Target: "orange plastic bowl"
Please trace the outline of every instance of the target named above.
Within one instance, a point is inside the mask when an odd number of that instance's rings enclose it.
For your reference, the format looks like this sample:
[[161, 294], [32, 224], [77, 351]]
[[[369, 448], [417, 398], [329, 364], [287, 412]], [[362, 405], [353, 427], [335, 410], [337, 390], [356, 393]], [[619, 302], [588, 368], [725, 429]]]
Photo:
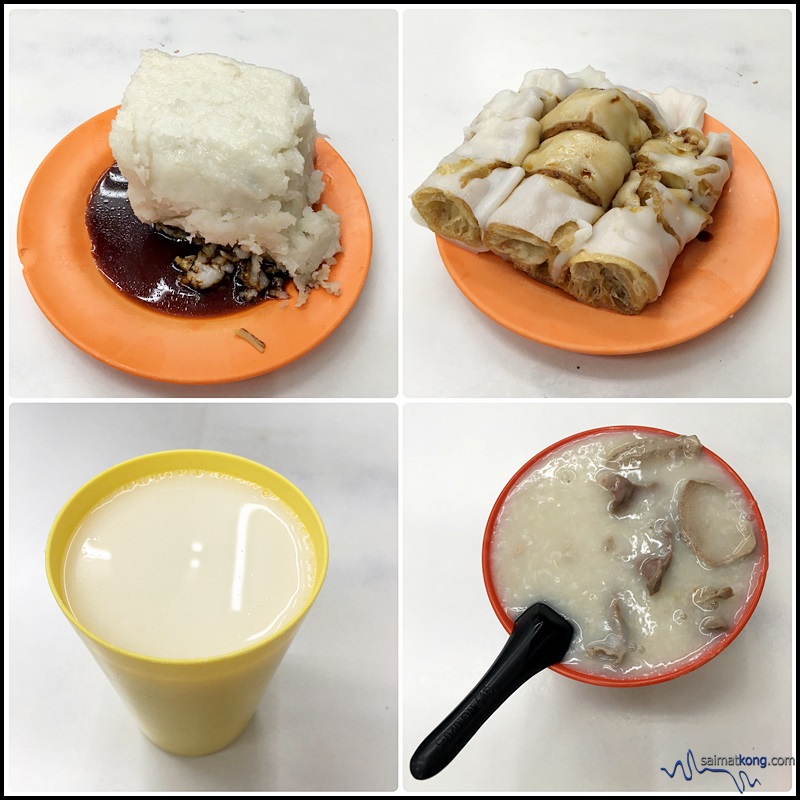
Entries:
[[[673, 669], [656, 675], [628, 677], [624, 676], [614, 677], [586, 673], [562, 663], [550, 667], [554, 672], [569, 678], [594, 685], [612, 687], [630, 687], [657, 684], [682, 676], [702, 666], [719, 654], [736, 638], [753, 614], [762, 593], [768, 566], [768, 543], [765, 525], [757, 504], [748, 488], [735, 471], [716, 454], [704, 447], [704, 453], [719, 464], [730, 476], [739, 488], [750, 507], [758, 546], [755, 584], [744, 610], [729, 631], [714, 640], [693, 660], [682, 662]], [[578, 433], [553, 444], [535, 456], [520, 468], [506, 485], [495, 502], [486, 525], [482, 550], [483, 577], [490, 602], [499, 620], [508, 632], [512, 631], [514, 622], [505, 611], [493, 584], [490, 555], [491, 544], [500, 510], [513, 487], [534, 467], [556, 451], [570, 444], [602, 434], [620, 432], [639, 433], [677, 437], [675, 433], [655, 428], [640, 426], [607, 426]]]

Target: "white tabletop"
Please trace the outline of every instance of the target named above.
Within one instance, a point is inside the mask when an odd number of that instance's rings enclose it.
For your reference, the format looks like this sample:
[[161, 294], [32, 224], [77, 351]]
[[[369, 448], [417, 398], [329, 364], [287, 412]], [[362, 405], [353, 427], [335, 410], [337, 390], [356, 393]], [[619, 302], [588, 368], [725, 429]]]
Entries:
[[[787, 10], [682, 10], [501, 8], [409, 11], [404, 12], [404, 229], [403, 282], [404, 392], [409, 397], [788, 397], [791, 392], [792, 254], [792, 14]], [[644, 355], [607, 357], [579, 355], [532, 342], [498, 325], [470, 303], [444, 269], [432, 233], [411, 221], [409, 197], [443, 157], [461, 143], [462, 130], [489, 99], [502, 89], [516, 89], [527, 71], [548, 66], [575, 72], [590, 64], [605, 71], [612, 80], [624, 85], [660, 91], [670, 85], [708, 99], [708, 112], [737, 134], [758, 157], [774, 185], [783, 222], [777, 253], [769, 273], [754, 297], [730, 320], [688, 343]]]
[[[10, 313], [10, 378], [13, 397], [287, 397], [394, 397], [397, 391], [397, 12], [391, 9], [353, 10], [97, 10], [49, 10], [16, 9], [10, 12], [9, 101], [5, 179], [6, 299]], [[368, 280], [352, 312], [324, 342], [292, 364], [263, 377], [221, 386], [182, 387], [129, 376], [91, 358], [62, 337], [39, 310], [26, 288], [15, 246], [16, 221], [24, 191], [38, 165], [63, 137], [89, 118], [118, 104], [144, 49], [157, 48], [168, 53], [213, 52], [298, 75], [308, 88], [318, 127], [351, 168], [363, 190], [372, 215], [374, 249]]]
[[[736, 791], [730, 775], [706, 772], [685, 781], [680, 770], [672, 780], [665, 774], [692, 751], [700, 768], [703, 758], [737, 756], [793, 757], [793, 567], [791, 410], [789, 404], [642, 404], [634, 411], [618, 404], [467, 404], [420, 404], [406, 407], [403, 476], [403, 783], [409, 791], [728, 792]], [[544, 448], [572, 434], [605, 425], [640, 424], [695, 435], [739, 474], [759, 504], [769, 536], [770, 566], [760, 603], [744, 630], [721, 654], [698, 670], [671, 682], [643, 688], [602, 688], [570, 680], [547, 670], [531, 679], [494, 714], [455, 760], [436, 777], [417, 782], [408, 773], [408, 761], [416, 748], [481, 678], [508, 639], [487, 598], [481, 571], [481, 548], [485, 524], [497, 496], [517, 470]], [[758, 790], [787, 791], [793, 784], [794, 767], [744, 768]]]
[[[15, 404], [11, 414], [11, 535], [6, 557], [6, 582], [10, 713], [5, 785], [7, 794], [169, 791], [375, 792], [395, 790], [397, 783], [397, 411], [393, 404], [251, 405], [207, 404]], [[329, 538], [329, 570], [320, 594], [289, 649], [248, 728], [229, 748], [210, 756], [186, 758], [166, 754], [145, 738], [52, 598], [44, 571], [44, 549], [49, 529], [58, 510], [84, 482], [113, 464], [148, 452], [185, 448], [216, 449], [254, 459], [280, 472], [299, 487], [317, 508]]]
[[[398, 776], [398, 648], [401, 644], [401, 786], [410, 792], [539, 791], [733, 791], [732, 778], [723, 774], [665, 775], [685, 755], [793, 756], [794, 533], [792, 484], [793, 410], [793, 343], [793, 17], [787, 10], [653, 10], [460, 6], [456, 12], [443, 8], [182, 10], [15, 8], [9, 17], [6, 161], [6, 475], [7, 793], [246, 791], [393, 792]], [[311, 353], [267, 376], [223, 386], [183, 387], [137, 379], [94, 360], [63, 339], [37, 307], [24, 282], [14, 240], [20, 201], [34, 171], [54, 145], [84, 120], [118, 103], [144, 47], [172, 52], [215, 52], [297, 74], [308, 86], [318, 125], [355, 173], [371, 209], [374, 238], [372, 266], [362, 295], [342, 325]], [[657, 89], [669, 84], [708, 97], [708, 110], [754, 150], [773, 182], [784, 222], [775, 260], [762, 286], [734, 318], [691, 342], [647, 355], [597, 358], [564, 352], [520, 338], [484, 316], [461, 294], [441, 263], [432, 234], [410, 221], [408, 196], [460, 139], [461, 129], [499, 89], [517, 86], [525, 70], [551, 66], [574, 72], [591, 63], [621, 83]], [[769, 531], [772, 561], [762, 601], [741, 636], [712, 663], [675, 682], [639, 690], [598, 689], [545, 672], [526, 685], [492, 718], [449, 769], [429, 782], [415, 782], [406, 769], [414, 748], [479, 679], [507, 639], [485, 596], [480, 567], [482, 528], [497, 495], [515, 470], [541, 449], [568, 434], [605, 424], [643, 424], [694, 434], [738, 470], [758, 501]], [[219, 754], [193, 760], [170, 756], [145, 740], [60, 612], [44, 576], [44, 545], [54, 515], [74, 490], [102, 469], [136, 454], [185, 446], [226, 450], [264, 462], [293, 480], [317, 506], [329, 532], [332, 558], [326, 583], [244, 736]], [[14, 403], [39, 398], [278, 398], [275, 403]], [[787, 791], [794, 771], [775, 766], [748, 772], [766, 790]], [[398, 170], [398, 19], [403, 29], [402, 151]], [[770, 398], [762, 403], [668, 403], [673, 398]], [[398, 545], [403, 555], [402, 635], [398, 638]], [[282, 398], [367, 398], [366, 402], [282, 403]], [[402, 303], [402, 385], [398, 396], [398, 302]], [[402, 536], [398, 539], [398, 488], [403, 496]], [[489, 398], [489, 402], [437, 402], [443, 398]], [[596, 398], [596, 403], [553, 402], [553, 398]], [[604, 403], [603, 398], [647, 398], [646, 402]]]

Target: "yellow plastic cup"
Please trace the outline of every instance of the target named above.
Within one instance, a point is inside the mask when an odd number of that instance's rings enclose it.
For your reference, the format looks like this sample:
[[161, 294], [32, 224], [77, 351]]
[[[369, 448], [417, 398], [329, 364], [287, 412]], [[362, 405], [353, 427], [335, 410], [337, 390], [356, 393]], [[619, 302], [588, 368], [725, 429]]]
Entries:
[[[46, 569], [50, 587], [61, 609], [134, 716], [145, 735], [162, 749], [180, 755], [203, 755], [225, 748], [241, 734], [256, 711], [263, 693], [322, 586], [328, 563], [328, 544], [322, 521], [307, 497], [283, 476], [256, 462], [230, 454], [203, 450], [179, 450], [148, 454], [114, 466], [89, 481], [70, 498], [54, 520], [46, 547]], [[277, 496], [296, 513], [310, 534], [317, 563], [315, 584], [303, 608], [278, 631], [245, 648], [216, 657], [177, 660], [151, 657], [116, 647], [90, 631], [70, 610], [65, 589], [64, 563], [70, 542], [80, 522], [95, 505], [121, 487], [151, 475], [180, 470], [199, 470], [221, 473], [256, 484]]]

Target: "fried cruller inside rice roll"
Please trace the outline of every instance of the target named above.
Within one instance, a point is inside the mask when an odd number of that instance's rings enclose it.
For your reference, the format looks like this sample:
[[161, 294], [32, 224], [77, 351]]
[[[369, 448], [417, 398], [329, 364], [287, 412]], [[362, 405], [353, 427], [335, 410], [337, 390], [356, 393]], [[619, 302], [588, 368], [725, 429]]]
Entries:
[[681, 137], [673, 134], [660, 139], [651, 139], [643, 145], [636, 159], [636, 167], [612, 201], [614, 207], [594, 224], [591, 235], [578, 253], [571, 255], [562, 271], [550, 269], [551, 279], [577, 299], [591, 305], [607, 307], [624, 314], [637, 314], [663, 293], [672, 264], [677, 256], [712, 220], [710, 215], [730, 174], [731, 152], [729, 135], [712, 133], [706, 136], [696, 129], [688, 129]]
[[662, 227], [651, 206], [613, 208], [604, 214], [592, 228], [592, 233], [579, 253], [570, 258], [561, 274], [557, 276], [558, 285], [580, 301], [590, 305], [609, 308], [624, 314], [638, 314], [662, 293], [672, 264], [681, 249], [679, 242]]
[[451, 161], [445, 160], [412, 196], [412, 203], [415, 210], [434, 233], [458, 243], [476, 252], [487, 251], [483, 239], [483, 229], [491, 213], [505, 201], [524, 176], [524, 171], [519, 167], [508, 167], [498, 162], [476, 162], [471, 159], [452, 157]]
[[527, 155], [521, 164], [527, 175], [542, 174], [565, 181], [585, 200], [604, 209], [608, 207], [632, 168], [632, 160], [626, 148], [617, 142], [607, 140], [597, 134], [581, 130], [565, 130], [546, 140], [535, 150]]
[[539, 118], [557, 102], [554, 96], [542, 89], [531, 87], [516, 92], [505, 90], [494, 96], [466, 129], [463, 143], [444, 159], [412, 195], [413, 207], [425, 225], [439, 235], [452, 240], [474, 251], [484, 251], [483, 234], [488, 217], [508, 197], [525, 175], [519, 165], [527, 154], [538, 147], [540, 140]]
[[576, 234], [579, 230], [588, 229], [603, 213], [603, 209], [586, 201], [566, 182], [541, 174], [535, 174], [523, 180], [510, 196], [489, 218], [484, 237], [485, 243], [491, 251], [510, 261], [514, 266], [540, 281], [556, 286], [550, 275], [550, 262], [561, 252], [573, 246]]
[[732, 161], [730, 136], [702, 131], [706, 100], [671, 88], [657, 95], [612, 84], [603, 73], [588, 67], [580, 73], [567, 74], [551, 69], [528, 71], [518, 92], [504, 91], [495, 96], [465, 130], [465, 142], [444, 160], [411, 198], [417, 214], [431, 230], [475, 251], [490, 250], [533, 278], [563, 290], [581, 302], [627, 314], [637, 314], [662, 295], [672, 264], [684, 246], [711, 222], [710, 215], [731, 173]]
[[631, 153], [637, 152], [644, 142], [651, 138], [651, 133], [647, 124], [641, 119], [634, 103], [618, 88], [609, 89], [586, 88], [575, 91], [541, 119], [541, 139], [547, 139], [564, 131], [579, 129], [594, 133], [608, 140], [617, 142], [623, 146]]

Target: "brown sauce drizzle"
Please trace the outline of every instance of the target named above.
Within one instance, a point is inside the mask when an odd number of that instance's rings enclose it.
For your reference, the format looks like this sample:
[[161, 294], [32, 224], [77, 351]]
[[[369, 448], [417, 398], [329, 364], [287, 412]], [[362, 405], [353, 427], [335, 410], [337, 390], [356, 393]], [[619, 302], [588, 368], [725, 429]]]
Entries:
[[177, 241], [155, 231], [152, 225], [143, 223], [135, 217], [127, 198], [127, 182], [114, 163], [101, 177], [90, 195], [86, 215], [86, 222], [95, 261], [100, 272], [126, 295], [156, 310], [175, 315], [195, 317], [223, 315], [244, 309], [267, 298], [259, 298], [246, 304], [237, 299], [235, 282], [228, 277], [212, 289], [200, 291], [184, 285], [178, 280], [182, 273], [172, 263], [176, 256], [186, 256], [199, 252], [201, 244]]

